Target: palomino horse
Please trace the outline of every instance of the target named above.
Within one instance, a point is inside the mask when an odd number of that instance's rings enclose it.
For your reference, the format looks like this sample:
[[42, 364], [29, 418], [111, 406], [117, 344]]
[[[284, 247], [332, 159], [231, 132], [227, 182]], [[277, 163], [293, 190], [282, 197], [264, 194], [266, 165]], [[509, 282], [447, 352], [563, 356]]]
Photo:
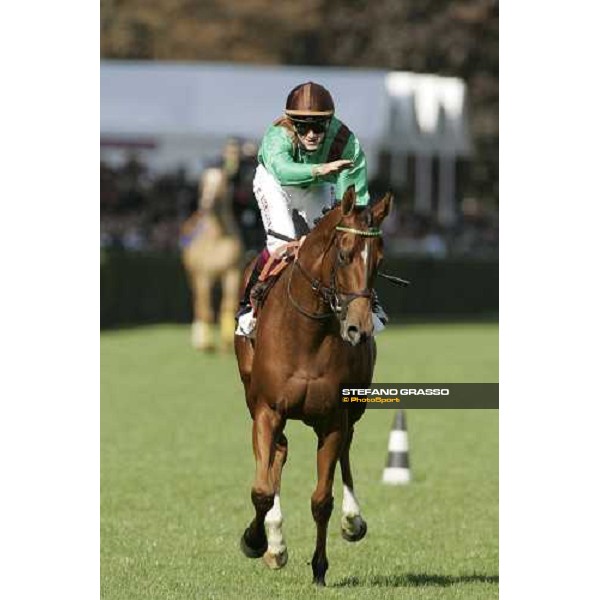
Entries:
[[182, 250], [182, 260], [187, 273], [193, 295], [194, 321], [192, 325], [192, 345], [200, 350], [212, 350], [215, 346], [215, 316], [211, 301], [212, 291], [217, 281], [221, 281], [222, 297], [220, 308], [220, 342], [222, 350], [231, 349], [233, 335], [235, 327], [235, 313], [237, 306], [237, 292], [241, 276], [240, 260], [244, 251], [240, 235], [234, 220], [231, 205], [231, 195], [227, 175], [223, 169], [211, 168], [204, 172], [200, 183], [201, 191], [198, 210], [184, 222], [181, 230]]
[[[355, 188], [349, 188], [340, 204], [325, 215], [301, 246], [292, 265], [287, 267], [270, 291], [258, 316], [255, 342], [236, 335], [235, 346], [240, 375], [245, 388], [246, 402], [253, 421], [253, 447], [256, 464], [255, 478], [251, 493], [256, 516], [242, 536], [241, 547], [246, 556], [256, 558], [262, 556], [269, 568], [280, 568], [287, 563], [287, 551], [283, 536], [280, 491], [282, 470], [287, 456], [287, 441], [284, 430], [287, 419], [297, 419], [312, 427], [318, 438], [317, 463], [318, 484], [310, 500], [317, 533], [312, 565], [314, 583], [324, 586], [327, 567], [326, 546], [327, 527], [333, 508], [332, 489], [336, 464], [339, 459], [343, 481], [342, 534], [347, 541], [359, 541], [366, 533], [367, 528], [355, 496], [349, 456], [355, 423], [363, 414], [365, 405], [341, 406], [338, 386], [351, 383], [364, 388], [372, 382], [376, 354], [371, 313], [373, 282], [383, 252], [380, 225], [389, 212], [392, 200], [389, 194], [370, 208], [355, 207]], [[248, 279], [251, 264], [244, 274]]]

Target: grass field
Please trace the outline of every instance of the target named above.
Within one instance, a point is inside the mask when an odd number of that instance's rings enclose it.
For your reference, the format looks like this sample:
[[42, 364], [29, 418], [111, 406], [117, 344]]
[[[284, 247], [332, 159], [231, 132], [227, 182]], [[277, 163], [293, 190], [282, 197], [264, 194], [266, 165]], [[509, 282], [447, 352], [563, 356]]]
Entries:
[[[405, 487], [386, 487], [380, 484], [393, 410], [369, 410], [358, 425], [352, 452], [356, 489], [369, 530], [365, 540], [353, 545], [343, 541], [339, 532], [341, 481], [336, 481], [337, 504], [330, 524], [328, 548], [329, 566], [326, 589], [313, 588], [310, 564], [315, 538], [309, 500], [315, 484], [315, 438], [311, 429], [291, 421], [286, 429], [291, 448], [283, 479], [282, 504], [289, 562], [282, 571], [271, 571], [259, 560], [248, 560], [239, 550], [239, 537], [253, 514], [250, 495], [253, 472], [250, 425], [233, 356], [201, 356], [188, 347], [188, 329], [180, 326], [159, 326], [103, 333], [101, 337], [102, 377], [101, 430], [101, 597], [108, 599], [262, 599], [332, 598], [481, 599], [498, 598], [498, 412], [490, 410], [407, 410], [413, 482]], [[375, 381], [450, 382], [498, 382], [498, 330], [495, 324], [410, 325], [387, 331], [378, 338], [379, 356]]]

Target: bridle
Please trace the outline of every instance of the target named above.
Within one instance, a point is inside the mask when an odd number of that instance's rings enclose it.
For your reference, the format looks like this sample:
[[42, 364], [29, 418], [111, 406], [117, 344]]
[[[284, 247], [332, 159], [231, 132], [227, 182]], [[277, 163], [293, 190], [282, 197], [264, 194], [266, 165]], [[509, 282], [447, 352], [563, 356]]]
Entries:
[[[333, 243], [335, 243], [338, 250], [336, 261], [330, 275], [329, 286], [325, 285], [320, 279], [312, 277], [311, 275], [300, 262], [298, 253], [294, 260], [287, 284], [287, 293], [289, 301], [296, 310], [308, 318], [315, 320], [324, 320], [336, 315], [342, 322], [346, 317], [351, 302], [359, 298], [369, 298], [372, 302], [375, 291], [371, 288], [366, 288], [356, 291], [344, 291], [338, 286], [337, 277], [338, 270], [346, 266], [338, 242], [337, 232], [345, 232], [368, 238], [381, 237], [382, 233], [380, 229], [371, 227], [365, 230], [342, 226], [338, 224], [335, 228], [334, 233], [322, 255], [324, 257], [328, 254]], [[291, 284], [296, 268], [310, 284], [312, 291], [320, 297], [330, 308], [332, 312], [319, 313], [306, 310], [293, 298], [291, 291]]]

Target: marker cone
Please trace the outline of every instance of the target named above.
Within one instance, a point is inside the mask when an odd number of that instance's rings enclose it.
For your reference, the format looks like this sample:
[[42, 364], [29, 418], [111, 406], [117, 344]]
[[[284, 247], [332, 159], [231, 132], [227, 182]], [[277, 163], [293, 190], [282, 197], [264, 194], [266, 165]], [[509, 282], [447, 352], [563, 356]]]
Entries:
[[387, 462], [383, 474], [383, 483], [391, 485], [400, 485], [409, 483], [411, 478], [410, 474], [409, 459], [408, 438], [406, 426], [406, 420], [403, 409], [399, 409], [395, 417], [393, 426], [389, 437]]

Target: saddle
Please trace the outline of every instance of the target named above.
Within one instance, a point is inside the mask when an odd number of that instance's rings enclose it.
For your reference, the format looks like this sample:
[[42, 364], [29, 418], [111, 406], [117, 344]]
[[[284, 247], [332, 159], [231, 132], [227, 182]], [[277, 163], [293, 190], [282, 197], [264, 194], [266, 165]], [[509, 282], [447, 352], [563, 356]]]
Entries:
[[297, 259], [299, 250], [307, 236], [303, 235], [299, 240], [295, 240], [287, 243], [278, 248], [274, 253], [270, 255], [259, 276], [258, 282], [253, 288], [250, 294], [250, 299], [255, 315], [264, 303], [268, 294], [284, 270]]

